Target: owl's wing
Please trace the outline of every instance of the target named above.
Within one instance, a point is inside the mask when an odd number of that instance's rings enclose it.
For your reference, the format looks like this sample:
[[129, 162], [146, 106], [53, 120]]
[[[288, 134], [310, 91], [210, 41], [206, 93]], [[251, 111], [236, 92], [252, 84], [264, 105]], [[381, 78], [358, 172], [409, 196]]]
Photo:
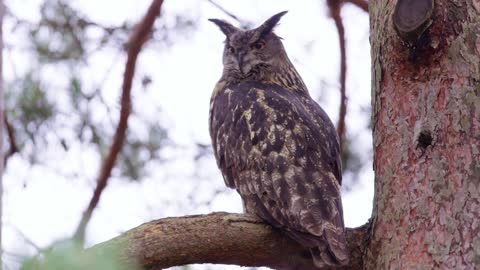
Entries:
[[237, 189], [244, 201], [246, 211], [258, 215], [272, 225], [279, 228], [306, 247], [321, 247], [326, 252], [331, 254], [333, 258], [322, 258], [342, 262], [348, 260], [345, 243], [343, 216], [339, 188], [341, 181], [341, 167], [338, 142], [333, 125], [323, 110], [307, 96], [303, 96], [277, 86], [261, 84], [252, 82], [229, 87], [214, 97], [211, 115], [211, 133], [216, 157], [227, 186]]

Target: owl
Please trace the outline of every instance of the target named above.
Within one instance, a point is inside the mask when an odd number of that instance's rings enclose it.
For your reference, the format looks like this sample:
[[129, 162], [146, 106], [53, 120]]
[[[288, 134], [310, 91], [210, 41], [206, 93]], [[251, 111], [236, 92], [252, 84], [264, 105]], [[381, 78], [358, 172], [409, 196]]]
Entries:
[[258, 27], [252, 30], [242, 30], [223, 20], [211, 19], [226, 36], [225, 46], [223, 54], [223, 74], [214, 88], [210, 103], [209, 128], [216, 160], [227, 186], [237, 190], [242, 199], [245, 211], [250, 214], [255, 215], [299, 243], [311, 252], [315, 265], [319, 267], [346, 265], [348, 261], [340, 188], [342, 178], [339, 142], [334, 126], [325, 112], [311, 97], [302, 79], [288, 58], [280, 38], [272, 31], [286, 11], [271, 17]]

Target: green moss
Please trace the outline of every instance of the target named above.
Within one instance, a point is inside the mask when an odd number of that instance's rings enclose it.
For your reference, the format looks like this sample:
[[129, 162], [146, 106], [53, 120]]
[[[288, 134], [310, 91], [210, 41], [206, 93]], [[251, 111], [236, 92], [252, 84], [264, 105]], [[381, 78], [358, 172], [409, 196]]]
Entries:
[[124, 247], [120, 247], [110, 250], [105, 250], [104, 252], [96, 254], [85, 252], [77, 242], [69, 241], [59, 243], [49, 248], [39, 256], [25, 260], [20, 269], [23, 270], [63, 270], [67, 269], [72, 270], [139, 270], [140, 267], [133, 265], [126, 265], [118, 259], [119, 254], [123, 253]]

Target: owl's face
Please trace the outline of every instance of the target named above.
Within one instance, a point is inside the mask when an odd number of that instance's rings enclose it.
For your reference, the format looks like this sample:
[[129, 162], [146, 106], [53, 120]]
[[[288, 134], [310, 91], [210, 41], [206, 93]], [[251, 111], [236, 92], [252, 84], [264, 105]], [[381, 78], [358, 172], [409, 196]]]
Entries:
[[252, 69], [254, 67], [258, 65], [274, 66], [276, 57], [283, 52], [283, 47], [279, 38], [274, 33], [269, 33], [264, 36], [259, 35], [258, 31], [256, 30], [241, 31], [241, 30], [228, 37], [226, 41], [223, 57], [223, 64], [226, 69], [237, 71], [245, 75], [249, 73]]
[[222, 31], [226, 36], [225, 47], [223, 55], [224, 72], [241, 77], [247, 77], [253, 70], [261, 68], [274, 68], [281, 63], [286, 55], [283, 46], [279, 37], [272, 32], [273, 28], [279, 20], [286, 12], [282, 12], [272, 17], [256, 29], [248, 30], [242, 30], [224, 21], [213, 19], [210, 20], [218, 25]]

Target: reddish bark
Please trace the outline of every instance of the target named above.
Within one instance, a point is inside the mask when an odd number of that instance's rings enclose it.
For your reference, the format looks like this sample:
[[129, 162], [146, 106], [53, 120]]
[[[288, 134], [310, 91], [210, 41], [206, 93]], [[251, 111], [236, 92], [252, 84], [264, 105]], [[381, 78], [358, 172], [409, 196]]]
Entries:
[[475, 8], [475, 0], [462, 0], [436, 1], [433, 13], [433, 23], [420, 39], [407, 46], [394, 30], [391, 18], [396, 1], [375, 0], [370, 2], [373, 88], [372, 95], [375, 182], [375, 198], [372, 231], [372, 240], [366, 258], [366, 269], [473, 269], [480, 264], [480, 226], [478, 222], [480, 218], [480, 104], [479, 93], [480, 71], [478, 67], [480, 53], [475, 47], [475, 42], [480, 35], [480, 10]]
[[368, 4], [369, 2], [365, 0], [344, 0], [342, 1], [347, 2], [353, 4], [361, 9], [366, 12], [368, 12]]

